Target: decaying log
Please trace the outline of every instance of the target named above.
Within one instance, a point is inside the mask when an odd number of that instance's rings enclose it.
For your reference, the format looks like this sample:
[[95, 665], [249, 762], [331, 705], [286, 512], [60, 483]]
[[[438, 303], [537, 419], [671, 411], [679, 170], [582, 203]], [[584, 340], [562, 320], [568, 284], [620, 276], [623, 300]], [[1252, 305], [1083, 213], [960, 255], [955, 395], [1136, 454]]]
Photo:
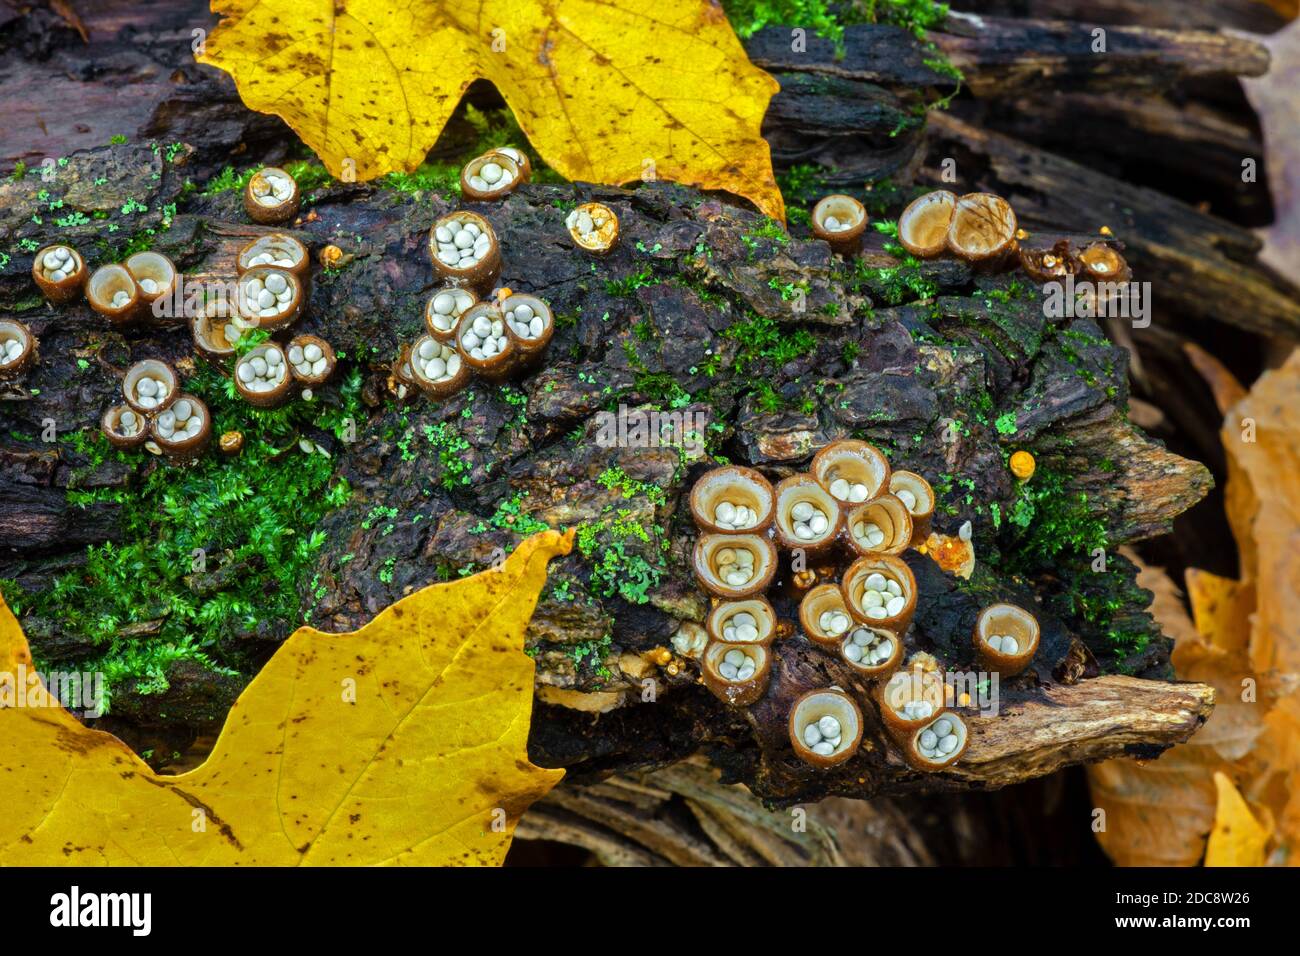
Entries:
[[[352, 444], [313, 432], [355, 494], [323, 521], [315, 589], [299, 596], [317, 627], [349, 630], [412, 589], [484, 566], [521, 537], [492, 518], [507, 499], [534, 522], [599, 528], [616, 511], [648, 533], [623, 545], [657, 570], [644, 598], [614, 593], [592, 575], [598, 553], [558, 559], [528, 634], [539, 686], [529, 754], [537, 763], [568, 768], [569, 781], [525, 822], [520, 836], [580, 843], [607, 861], [670, 863], [838, 862], [853, 857], [815, 816], [804, 834], [792, 833], [786, 808], [835, 795], [880, 798], [852, 824], [895, 834], [859, 857], [884, 864], [938, 861], [933, 844], [908, 829], [910, 802], [1020, 783], [1073, 764], [1125, 754], [1145, 758], [1188, 738], [1211, 711], [1213, 693], [1201, 685], [1170, 683], [1169, 650], [1123, 557], [1104, 584], [1070, 548], [1039, 559], [1007, 520], [1022, 492], [1003, 464], [1009, 451], [1029, 446], [1089, 526], [1103, 531], [1107, 549], [1160, 534], [1210, 490], [1209, 472], [1148, 438], [1127, 415], [1127, 353], [1107, 342], [1095, 321], [1047, 316], [1040, 293], [947, 260], [906, 268], [884, 235], [870, 231], [861, 257], [846, 263], [796, 224], [787, 240], [740, 206], [661, 182], [632, 190], [532, 183], [484, 212], [506, 249], [502, 285], [543, 295], [563, 319], [543, 369], [516, 383], [524, 405], [481, 383], [442, 404], [395, 394], [387, 363], [415, 335], [431, 280], [423, 238], [434, 218], [459, 204], [452, 196], [400, 194], [377, 185], [329, 183], [292, 231], [315, 249], [333, 242], [352, 258], [326, 281], [314, 283], [304, 329], [326, 337], [364, 379], [365, 417]], [[688, 570], [694, 534], [683, 500], [711, 454], [761, 467], [774, 479], [799, 471], [819, 445], [849, 435], [867, 438], [943, 486], [935, 530], [950, 536], [970, 520], [978, 563], [970, 580], [956, 580], [921, 553], [908, 554], [924, 597], [907, 644], [957, 670], [971, 665], [970, 626], [981, 605], [1010, 598], [1040, 609], [1045, 638], [1034, 668], [1002, 685], [998, 716], [970, 710], [972, 746], [955, 771], [926, 777], [906, 767], [883, 735], [867, 686], [797, 633], [779, 644], [770, 691], [751, 709], [728, 708], [709, 694], [673, 637], [698, 627], [709, 607]], [[923, 107], [955, 87], [931, 50], [899, 27], [855, 26], [846, 30], [843, 55], [818, 36], [795, 54], [788, 29], [769, 27], [747, 41], [748, 52], [783, 83], [764, 128], [778, 166], [828, 165], [823, 186], [859, 187], [865, 179], [942, 184], [940, 160], [955, 157], [962, 188], [1003, 192], [1032, 233], [1084, 237], [1110, 226], [1141, 280], [1154, 283], [1157, 316], [1181, 315], [1292, 336], [1300, 326], [1292, 289], [1253, 262], [1260, 243], [1249, 231], [1026, 142]], [[85, 12], [89, 43], [44, 11], [1, 27], [0, 94], [23, 104], [45, 82], [76, 108], [49, 118], [24, 105], [0, 135], [0, 157], [67, 157], [54, 188], [32, 177], [0, 185], [0, 234], [6, 246], [60, 239], [112, 254], [95, 218], [135, 199], [148, 208], [135, 224], [194, 279], [229, 277], [234, 251], [255, 234], [233, 193], [192, 194], [186, 187], [229, 163], [280, 161], [291, 139], [278, 119], [247, 113], [226, 78], [189, 60], [188, 29], [213, 23], [204, 0], [124, 14], [111, 4]], [[53, 311], [34, 299], [23, 255], [0, 266], [0, 308], [20, 314], [42, 341], [42, 364], [0, 406], [0, 576], [35, 592], [84, 559], [84, 545], [113, 539], [120, 517], [112, 504], [72, 512], [69, 487], [125, 488], [158, 462], [87, 470], [75, 446], [40, 442], [41, 421], [52, 417], [63, 431], [94, 427], [131, 360], [155, 354], [194, 368], [186, 330], [166, 321], [125, 333], [110, 330], [82, 304]], [[1059, 117], [1193, 81], [1261, 72], [1266, 62], [1255, 43], [1223, 35], [1136, 27], [1108, 30], [1107, 70], [1099, 70], [1087, 25], [957, 17], [931, 39], [955, 58], [978, 97], [1038, 97], [1031, 115]], [[244, 681], [187, 664], [164, 696], [134, 695], [106, 724], [141, 748], [212, 732]], [[819, 773], [795, 760], [785, 730], [790, 702], [805, 690], [832, 684], [848, 688], [865, 704], [868, 748], [834, 772]], [[667, 409], [701, 416], [710, 452], [604, 446], [596, 441], [601, 414], [619, 406]], [[1255, 133], [1210, 111], [1174, 118], [1167, 102], [1147, 97], [1119, 113], [1131, 128], [1159, 129], [1217, 162]], [[623, 245], [598, 267], [563, 240], [563, 209], [592, 198], [614, 206], [622, 224]], [[1105, 627], [1072, 612], [1067, 595], [1110, 587], [1116, 628], [1145, 637], [1139, 648], [1116, 648]], [[280, 620], [221, 641], [210, 653], [241, 665], [269, 654], [292, 626]], [[39, 658], [76, 662], [89, 647], [30, 615], [23, 622]], [[808, 336], [809, 347], [780, 364], [751, 354], [760, 329]], [[433, 426], [453, 429], [465, 482], [446, 482], [447, 456], [422, 437]], [[55, 231], [40, 219], [43, 188], [90, 220]], [[228, 576], [258, 571], [218, 566], [186, 581], [197, 595], [219, 592]], [[112, 135], [187, 145], [172, 157], [143, 145], [104, 147]], [[772, 597], [782, 618], [793, 621], [799, 591], [785, 578]], [[654, 501], [601, 479], [614, 471], [662, 492]], [[363, 520], [378, 505], [408, 518], [384, 530]], [[1065, 98], [1054, 115], [1044, 97], [1060, 88]]]

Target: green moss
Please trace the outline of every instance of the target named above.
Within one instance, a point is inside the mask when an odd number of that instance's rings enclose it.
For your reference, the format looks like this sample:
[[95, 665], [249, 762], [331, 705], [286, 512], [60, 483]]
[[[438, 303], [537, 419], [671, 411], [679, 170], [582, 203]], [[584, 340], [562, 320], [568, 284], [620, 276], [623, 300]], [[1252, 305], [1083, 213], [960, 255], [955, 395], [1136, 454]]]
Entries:
[[[134, 692], [151, 693], [167, 689], [166, 667], [175, 660], [194, 659], [221, 671], [245, 664], [228, 639], [267, 626], [282, 633], [302, 621], [299, 592], [325, 538], [317, 524], [351, 495], [347, 483], [333, 475], [332, 460], [321, 454], [282, 453], [305, 427], [322, 428], [342, 437], [347, 419], [359, 419], [360, 375], [345, 380], [336, 402], [296, 402], [275, 411], [255, 410], [234, 396], [231, 383], [204, 365], [185, 385], [206, 402], [213, 414], [214, 434], [237, 428], [245, 435], [244, 453], [233, 459], [210, 453], [188, 468], [161, 466], [147, 470], [127, 489], [77, 489], [77, 479], [112, 458], [134, 466], [148, 453], [114, 451], [97, 431], [79, 431], [64, 438], [87, 462], [73, 474], [67, 499], [78, 508], [107, 502], [120, 508], [120, 531], [107, 543], [87, 548], [85, 566], [59, 576], [44, 592], [24, 593], [8, 582], [4, 596], [22, 614], [35, 615], [63, 636], [99, 649], [82, 667], [106, 673], [109, 692], [128, 681], [140, 681]], [[132, 626], [157, 631], [149, 636], [122, 636]]]
[[643, 604], [649, 602], [649, 593], [658, 586], [666, 569], [665, 557], [669, 545], [657, 529], [652, 533], [634, 519], [630, 510], [620, 508], [610, 517], [580, 525], [577, 530], [576, 541], [579, 553], [591, 566], [590, 584], [594, 593], [601, 597], [618, 596], [632, 604]]

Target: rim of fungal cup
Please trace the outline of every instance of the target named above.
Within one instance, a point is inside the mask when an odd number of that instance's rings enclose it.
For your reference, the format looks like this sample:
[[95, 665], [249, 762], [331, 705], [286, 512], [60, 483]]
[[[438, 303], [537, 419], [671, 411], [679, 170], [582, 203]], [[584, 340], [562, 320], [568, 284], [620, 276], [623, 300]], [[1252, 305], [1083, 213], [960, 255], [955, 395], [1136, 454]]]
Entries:
[[[426, 334], [418, 338], [411, 347], [408, 356], [408, 365], [412, 382], [428, 395], [437, 398], [447, 397], [461, 390], [468, 383], [472, 370], [463, 353], [453, 343], [440, 341], [432, 336]], [[452, 358], [459, 359], [456, 371], [434, 380], [427, 375], [419, 358], [421, 350], [425, 343], [429, 343], [429, 348], [436, 353], [432, 357], [441, 359], [449, 365]]]
[[[845, 524], [848, 540], [854, 551], [861, 555], [879, 554], [896, 555], [906, 550], [913, 540], [913, 523], [911, 514], [901, 499], [890, 493], [886, 493], [854, 506], [848, 513]], [[875, 523], [886, 537], [879, 545], [871, 545], [857, 533], [860, 524]]]
[[[853, 197], [841, 194], [834, 194], [823, 197], [814, 207], [811, 214], [812, 231], [816, 237], [828, 242], [835, 251], [842, 254], [853, 251], [860, 245], [861, 237], [868, 223], [869, 217], [863, 204]], [[827, 219], [832, 217], [840, 223], [848, 223], [847, 228], [832, 230], [826, 226]]]
[[1089, 244], [1078, 253], [1078, 259], [1087, 277], [1095, 282], [1110, 282], [1120, 284], [1128, 282], [1131, 278], [1131, 270], [1123, 256], [1109, 243], [1102, 241], [1096, 241]]
[[[251, 326], [270, 332], [278, 331], [293, 325], [302, 315], [305, 300], [303, 284], [292, 271], [266, 266], [248, 268], [237, 280], [236, 309], [244, 322]], [[249, 301], [247, 289], [255, 278], [264, 283], [273, 276], [283, 277], [292, 293], [289, 303], [273, 315], [262, 316], [260, 307]]]
[[[766, 689], [770, 675], [771, 653], [767, 646], [757, 643], [738, 643], [712, 642], [705, 650], [700, 660], [702, 678], [707, 688], [722, 701], [733, 706], [748, 706], [758, 700]], [[740, 652], [754, 662], [755, 668], [753, 675], [743, 680], [735, 680], [724, 677], [718, 668], [732, 650]]]
[[[856, 623], [845, 604], [842, 592], [836, 584], [825, 583], [815, 586], [806, 592], [799, 606], [799, 621], [806, 635], [813, 643], [828, 649], [835, 649], [839, 647], [845, 634], [850, 633]], [[846, 630], [837, 634], [832, 634], [822, 629], [820, 619], [822, 614], [837, 611], [843, 613], [849, 622]]]
[[[608, 206], [602, 203], [592, 201], [578, 205], [568, 215], [565, 220], [565, 226], [573, 242], [582, 250], [600, 256], [607, 255], [618, 245], [620, 237], [620, 225], [617, 214]], [[583, 212], [593, 220], [604, 219], [604, 224], [600, 227], [594, 227], [589, 233], [584, 233], [578, 228]]]
[[973, 264], [994, 262], [1016, 248], [1017, 218], [1010, 203], [996, 194], [975, 192], [965, 194], [957, 198], [947, 238], [947, 248], [955, 255]]
[[[497, 235], [486, 218], [468, 210], [457, 210], [441, 217], [435, 221], [429, 232], [429, 250], [433, 266], [437, 273], [459, 284], [469, 286], [480, 292], [486, 292], [499, 274], [501, 266], [500, 244]], [[489, 237], [488, 248], [483, 257], [473, 265], [463, 269], [448, 264], [439, 258], [437, 230], [453, 223], [459, 225], [473, 223]]]
[[303, 333], [292, 338], [284, 349], [286, 359], [294, 348], [305, 348], [309, 345], [314, 345], [321, 349], [322, 354], [321, 358], [326, 361], [326, 367], [320, 375], [309, 375], [301, 373], [294, 364], [290, 361], [290, 375], [301, 383], [308, 385], [320, 385], [329, 379], [335, 370], [337, 362], [335, 353], [330, 343], [316, 335], [308, 333]]
[[[499, 306], [505, 320], [505, 332], [514, 344], [518, 353], [522, 355], [533, 355], [546, 349], [552, 339], [554, 331], [554, 320], [552, 311], [548, 303], [535, 295], [524, 293], [513, 293], [500, 301]], [[524, 336], [517, 331], [509, 320], [510, 313], [520, 305], [526, 305], [533, 310], [533, 316], [542, 319], [542, 328], [539, 334]]]
[[[800, 760], [819, 768], [833, 767], [850, 759], [856, 754], [861, 744], [863, 729], [862, 713], [856, 702], [843, 691], [833, 688], [811, 690], [798, 698], [791, 707], [788, 722], [788, 732], [793, 750]], [[828, 715], [836, 720], [841, 731], [839, 744], [830, 755], [817, 753], [807, 743], [807, 729], [810, 724], [818, 723]]]
[[[0, 356], [0, 378], [16, 377], [26, 371], [35, 358], [37, 343], [36, 337], [25, 323], [14, 319], [0, 319], [0, 349], [6, 350]], [[9, 341], [21, 342], [21, 350], [13, 359], [5, 360]]]
[[[996, 671], [1005, 676], [1013, 676], [1021, 672], [1029, 665], [1040, 644], [1041, 628], [1035, 615], [1017, 605], [1004, 602], [999, 602], [984, 608], [977, 617], [973, 630], [973, 642], [978, 658], [987, 669]], [[1008, 654], [989, 645], [988, 638], [995, 635], [1001, 637], [1009, 634], [1016, 640], [1018, 648], [1016, 654]]]
[[[125, 449], [136, 447], [149, 438], [150, 428], [147, 416], [124, 404], [109, 407], [101, 417], [101, 431], [109, 442], [115, 447]], [[134, 422], [129, 430], [120, 422], [124, 413], [134, 416]]]
[[[703, 534], [698, 537], [693, 552], [693, 569], [698, 582], [705, 591], [714, 596], [725, 599], [744, 599], [765, 591], [774, 577], [777, 564], [777, 552], [771, 541], [765, 537], [753, 534], [737, 534], [727, 535]], [[717, 560], [723, 550], [743, 548], [753, 553], [753, 575], [746, 584], [734, 586], [727, 584], [719, 572]]]
[[[104, 316], [113, 324], [125, 324], [134, 320], [138, 315], [142, 301], [141, 290], [131, 273], [124, 265], [114, 263], [100, 267], [88, 278], [85, 289], [87, 301], [93, 310]], [[120, 306], [113, 306], [113, 299], [119, 291], [128, 293], [129, 299]]]
[[[909, 566], [897, 556], [882, 554], [872, 554], [857, 558], [846, 571], [841, 582], [845, 602], [852, 617], [859, 622], [875, 628], [893, 631], [901, 636], [905, 633], [914, 613], [917, 600], [917, 588], [915, 578]], [[898, 583], [905, 602], [903, 607], [898, 613], [881, 618], [868, 616], [866, 608], [858, 602], [866, 578], [873, 573], [880, 573], [887, 579], [892, 579]]]
[[[450, 342], [454, 340], [459, 322], [464, 313], [481, 302], [471, 289], [450, 284], [441, 286], [433, 291], [426, 302], [424, 317], [426, 329], [429, 335], [439, 341]], [[438, 312], [436, 305], [446, 305], [448, 300], [443, 298], [448, 296], [451, 304], [449, 312]]]
[[[282, 269], [293, 273], [304, 283], [310, 277], [310, 253], [308, 247], [294, 236], [280, 232], [273, 232], [255, 238], [242, 247], [237, 256], [236, 264], [237, 274], [241, 276], [252, 267], [263, 266]], [[274, 261], [254, 264], [252, 260], [264, 254], [275, 255]], [[288, 255], [277, 255], [282, 251], [287, 251]], [[287, 265], [279, 264], [287, 261]]]
[[[894, 671], [887, 679], [876, 684], [876, 694], [883, 720], [892, 732], [907, 734], [920, 729], [935, 719], [945, 708], [945, 689], [943, 672], [936, 670], [926, 670], [914, 664]], [[923, 716], [913, 718], [906, 716], [902, 709], [908, 702], [923, 701], [930, 703], [930, 711]]]
[[855, 439], [842, 439], [827, 444], [814, 455], [810, 467], [810, 474], [838, 500], [845, 504], [857, 504], [849, 498], [839, 498], [831, 490], [836, 481], [842, 479], [852, 484], [865, 485], [865, 493], [859, 501], [866, 501], [876, 497], [886, 490], [891, 472], [888, 460], [877, 447], [867, 442]]
[[[731, 465], [711, 470], [696, 481], [690, 493], [689, 506], [696, 525], [710, 534], [764, 533], [771, 527], [775, 512], [776, 495], [771, 483], [758, 471], [742, 466]], [[756, 522], [743, 528], [725, 528], [718, 525], [715, 519], [717, 506], [723, 502], [739, 504], [754, 511], [758, 517]]]
[[[175, 401], [179, 391], [179, 380], [176, 372], [169, 363], [156, 359], [146, 359], [137, 362], [128, 368], [122, 380], [122, 391], [127, 404], [135, 411], [148, 416], [154, 415], [166, 409]], [[140, 396], [135, 389], [138, 381], [147, 376], [152, 379], [163, 381], [167, 388], [167, 395], [155, 405], [144, 404], [141, 399], [149, 396]]]
[[[277, 225], [282, 224], [294, 218], [299, 210], [301, 201], [301, 192], [295, 178], [282, 168], [268, 166], [257, 171], [250, 179], [243, 192], [243, 201], [246, 214], [256, 223], [267, 225]], [[256, 194], [262, 183], [267, 183], [278, 176], [287, 179], [292, 186], [292, 191], [288, 199], [271, 204], [260, 202]]]
[[891, 473], [888, 484], [890, 494], [902, 500], [899, 492], [905, 490], [911, 493], [916, 502], [915, 507], [909, 508], [913, 528], [912, 543], [922, 543], [928, 536], [931, 529], [933, 515], [936, 505], [936, 496], [930, 483], [918, 473], [906, 470], [899, 470]]
[[915, 199], [901, 213], [897, 222], [897, 235], [900, 243], [911, 255], [924, 259], [933, 258], [943, 253], [947, 248], [948, 234], [957, 205], [957, 194], [947, 190], [934, 190]]
[[[776, 485], [773, 525], [778, 542], [785, 550], [801, 549], [809, 553], [823, 552], [835, 545], [843, 524], [843, 510], [837, 500], [811, 476], [806, 474], [797, 474], [784, 479]], [[794, 507], [805, 501], [826, 515], [828, 522], [827, 528], [822, 534], [806, 539], [798, 537], [795, 531], [796, 522], [792, 513]]]
[[[76, 248], [67, 243], [52, 243], [38, 250], [33, 260], [32, 271], [33, 279], [47, 301], [57, 304], [63, 304], [73, 300], [80, 294], [87, 281], [88, 273], [85, 261]], [[63, 279], [57, 281], [50, 279], [44, 261], [45, 257], [57, 250], [68, 250], [71, 259], [75, 264], [75, 271], [64, 275]]]
[[[127, 258], [123, 264], [131, 274], [140, 290], [141, 301], [147, 306], [158, 300], [172, 297], [181, 277], [173, 261], [163, 254], [151, 251], [140, 251]], [[152, 285], [154, 291], [149, 291], [146, 282]]]
[[[193, 395], [181, 393], [170, 407], [152, 418], [148, 435], [159, 447], [168, 458], [178, 461], [190, 460], [198, 456], [210, 441], [212, 424], [210, 411], [202, 400]], [[168, 439], [163, 436], [161, 429], [161, 423], [165, 415], [174, 414], [177, 406], [184, 402], [190, 403], [191, 415], [199, 415], [200, 427], [194, 434], [178, 440]]]
[[[294, 380], [290, 368], [285, 348], [277, 342], [268, 341], [262, 343], [240, 356], [235, 362], [233, 378], [239, 395], [247, 402], [257, 407], [268, 408], [276, 407], [284, 403], [290, 396]], [[285, 371], [283, 377], [273, 388], [264, 391], [252, 390], [240, 377], [240, 368], [260, 356], [265, 360], [265, 356], [272, 351], [279, 352]]]
[[[861, 676], [868, 679], [874, 679], [893, 672], [901, 661], [904, 649], [901, 636], [889, 630], [863, 624], [855, 621], [845, 635], [840, 644], [840, 654], [846, 664]], [[866, 664], [862, 660], [854, 661], [847, 655], [849, 644], [854, 643], [853, 638], [854, 633], [862, 628], [873, 633], [876, 639], [875, 643], [886, 640], [891, 642], [891, 652], [888, 657], [875, 664]]]
[[[495, 149], [471, 159], [462, 167], [460, 178], [460, 187], [463, 195], [470, 200], [479, 201], [490, 201], [503, 198], [513, 192], [523, 181], [519, 165], [513, 156], [501, 149]], [[488, 163], [494, 163], [509, 177], [503, 184], [479, 188], [473, 185], [472, 181]]]
[[[747, 599], [720, 602], [714, 606], [706, 619], [706, 631], [712, 640], [723, 643], [770, 645], [775, 638], [777, 627], [776, 612], [764, 596], [756, 596]], [[757, 632], [756, 636], [748, 638], [736, 634], [737, 625], [732, 623], [732, 619], [739, 614], [749, 614], [754, 620], [753, 626]]]
[[[965, 753], [969, 742], [969, 728], [964, 719], [953, 710], [943, 710], [923, 726], [910, 733], [904, 748], [904, 756], [909, 765], [918, 770], [925, 772], [934, 772], [952, 765]], [[950, 725], [948, 729], [958, 738], [957, 746], [949, 754], [944, 754], [931, 747], [929, 756], [923, 745], [927, 741], [926, 734], [931, 733], [938, 737], [935, 728], [946, 720]]]

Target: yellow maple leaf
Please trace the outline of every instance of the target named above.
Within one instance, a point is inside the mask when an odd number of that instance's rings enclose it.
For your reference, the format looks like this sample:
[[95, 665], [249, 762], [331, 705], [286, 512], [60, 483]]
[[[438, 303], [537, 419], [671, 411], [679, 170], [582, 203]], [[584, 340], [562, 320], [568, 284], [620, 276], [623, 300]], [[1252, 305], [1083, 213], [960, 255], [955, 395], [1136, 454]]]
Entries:
[[1230, 779], [1223, 772], [1214, 772], [1214, 781], [1217, 792], [1217, 803], [1214, 824], [1209, 836], [1205, 860], [1205, 866], [1263, 866], [1265, 859], [1265, 848], [1270, 835], [1268, 829], [1260, 825], [1251, 812], [1246, 802]]
[[[524, 631], [546, 577], [547, 560], [570, 549], [573, 536], [550, 531], [527, 539], [501, 567], [457, 582], [430, 586], [390, 606], [359, 631], [334, 635], [302, 627], [287, 640], [237, 700], [207, 761], [179, 777], [157, 775], [118, 738], [82, 725], [36, 683], [21, 706], [0, 707], [0, 863], [8, 865], [231, 865], [500, 864], [521, 813], [562, 778], [563, 771], [538, 768], [526, 759], [535, 665], [523, 652]], [[32, 667], [27, 642], [15, 618], [0, 598], [0, 674], [21, 675]]]
[[773, 218], [784, 219], [784, 207], [760, 128], [768, 103], [779, 87], [772, 77], [751, 64], [716, 0], [422, 0], [402, 5], [346, 0], [213, 0], [212, 9], [225, 17], [197, 59], [230, 73], [249, 108], [281, 116], [337, 177], [351, 171], [359, 181], [420, 165], [472, 81], [481, 77], [495, 84], [533, 146], [550, 166], [569, 179], [617, 184], [656, 177], [745, 196]]

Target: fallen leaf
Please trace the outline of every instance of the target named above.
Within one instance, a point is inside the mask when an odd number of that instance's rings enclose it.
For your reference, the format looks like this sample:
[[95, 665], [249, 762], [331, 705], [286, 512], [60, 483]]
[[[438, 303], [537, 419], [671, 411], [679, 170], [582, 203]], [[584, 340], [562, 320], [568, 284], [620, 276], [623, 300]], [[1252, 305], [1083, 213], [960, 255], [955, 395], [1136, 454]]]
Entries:
[[[1178, 677], [1210, 684], [1216, 688], [1216, 707], [1205, 727], [1188, 742], [1143, 765], [1117, 759], [1089, 769], [1094, 801], [1107, 812], [1107, 829], [1097, 837], [1105, 850], [1118, 865], [1168, 864], [1191, 865], [1201, 859], [1250, 859], [1260, 863], [1300, 863], [1300, 588], [1300, 352], [1295, 350], [1281, 368], [1264, 373], [1246, 395], [1205, 355], [1190, 356], [1211, 382], [1218, 400], [1232, 399], [1220, 434], [1229, 462], [1224, 504], [1240, 556], [1240, 579], [1233, 581], [1193, 568], [1186, 577], [1195, 628], [1190, 633], [1167, 601], [1153, 609], [1164, 630], [1176, 637], [1172, 660]], [[1215, 827], [1226, 818], [1245, 844], [1227, 843], [1228, 833]], [[1233, 790], [1226, 797], [1219, 774]]]
[[1261, 866], [1265, 863], [1264, 850], [1269, 837], [1269, 831], [1257, 822], [1245, 801], [1230, 779], [1223, 772], [1215, 772], [1214, 778], [1217, 794], [1217, 804], [1214, 825], [1209, 837], [1205, 861], [1205, 866]]
[[784, 219], [784, 208], [760, 126], [777, 81], [751, 63], [718, 4], [709, 0], [453, 0], [395, 5], [342, 0], [213, 0], [212, 9], [227, 18], [214, 30], [198, 60], [229, 72], [249, 108], [281, 116], [336, 176], [368, 180], [393, 171], [414, 169], [423, 161], [469, 85], [478, 77], [492, 82], [510, 106], [531, 144], [551, 167], [568, 178], [616, 185], [655, 177], [744, 196], [773, 218]]
[[[388, 607], [357, 632], [333, 635], [302, 627], [285, 642], [234, 704], [211, 754], [200, 767], [179, 776], [159, 776], [113, 735], [86, 728], [37, 684], [24, 705], [0, 708], [0, 861], [1, 865], [233, 865], [500, 864], [521, 813], [559, 781], [564, 771], [535, 768], [526, 757], [533, 696], [533, 663], [522, 651], [526, 626], [546, 577], [547, 561], [571, 548], [572, 536], [546, 531], [525, 541], [501, 567], [456, 582], [428, 587]], [[0, 599], [0, 674], [31, 673], [30, 651], [17, 621]]]

